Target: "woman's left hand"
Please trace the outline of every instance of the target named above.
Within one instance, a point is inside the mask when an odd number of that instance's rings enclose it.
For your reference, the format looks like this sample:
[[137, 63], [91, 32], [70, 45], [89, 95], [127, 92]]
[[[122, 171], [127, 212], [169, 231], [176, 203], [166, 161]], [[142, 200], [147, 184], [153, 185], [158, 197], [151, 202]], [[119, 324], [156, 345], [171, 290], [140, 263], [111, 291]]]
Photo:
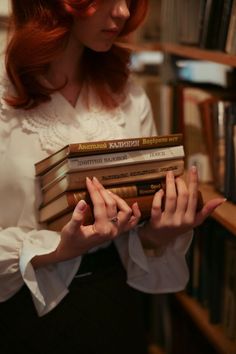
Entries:
[[150, 220], [141, 228], [139, 230], [139, 234], [144, 247], [145, 248], [156, 248], [165, 246], [170, 242], [174, 240], [179, 236], [199, 225], [213, 212], [215, 208], [222, 204], [226, 200], [223, 198], [216, 198], [209, 201], [202, 206], [200, 210], [197, 209], [199, 192], [198, 191], [199, 186], [197, 170], [194, 165], [190, 170], [188, 176], [188, 184], [180, 177], [175, 178], [171, 171], [167, 173], [166, 180], [166, 191], [161, 190], [156, 193], [153, 200]]

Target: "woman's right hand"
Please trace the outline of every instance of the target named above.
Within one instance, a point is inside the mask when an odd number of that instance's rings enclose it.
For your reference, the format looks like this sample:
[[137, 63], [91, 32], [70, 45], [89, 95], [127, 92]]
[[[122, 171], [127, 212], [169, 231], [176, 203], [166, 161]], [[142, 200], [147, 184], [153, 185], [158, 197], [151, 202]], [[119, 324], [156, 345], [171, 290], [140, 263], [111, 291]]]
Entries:
[[70, 220], [61, 231], [61, 241], [57, 249], [57, 253], [59, 258], [64, 260], [79, 256], [87, 252], [91, 249], [115, 238], [124, 232], [136, 226], [140, 218], [140, 212], [136, 203], [131, 207], [122, 199], [116, 196], [115, 196], [102, 186], [98, 180], [94, 177], [91, 181], [88, 177], [86, 180], [87, 189], [89, 193], [93, 205], [94, 223], [87, 226], [83, 225], [87, 208], [87, 204], [84, 200], [80, 200], [77, 205]]
[[137, 203], [134, 203], [130, 208], [128, 205], [123, 199], [105, 189], [99, 181], [94, 177], [91, 181], [88, 177], [86, 180], [87, 189], [93, 205], [94, 223], [89, 225], [84, 225], [85, 216], [88, 206], [84, 200], [80, 200], [74, 209], [71, 220], [64, 226], [61, 232], [61, 240], [56, 250], [48, 255], [36, 256], [32, 261], [33, 266], [37, 268], [50, 263], [54, 263], [68, 260], [81, 255], [89, 251], [89, 250], [115, 238], [134, 227], [138, 224], [141, 215]]

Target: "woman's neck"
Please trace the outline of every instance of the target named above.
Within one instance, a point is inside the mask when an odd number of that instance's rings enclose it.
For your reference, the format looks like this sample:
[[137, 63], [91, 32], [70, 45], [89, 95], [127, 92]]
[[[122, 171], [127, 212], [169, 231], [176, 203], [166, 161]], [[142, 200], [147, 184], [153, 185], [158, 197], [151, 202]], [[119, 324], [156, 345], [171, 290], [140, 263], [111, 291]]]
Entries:
[[58, 57], [51, 62], [49, 68], [46, 73], [45, 77], [54, 87], [58, 87], [62, 86], [67, 82], [65, 86], [60, 90], [61, 94], [74, 106], [78, 98], [82, 86], [81, 77], [80, 63], [84, 48], [78, 44], [78, 41], [75, 41], [72, 36], [71, 36], [65, 49]]

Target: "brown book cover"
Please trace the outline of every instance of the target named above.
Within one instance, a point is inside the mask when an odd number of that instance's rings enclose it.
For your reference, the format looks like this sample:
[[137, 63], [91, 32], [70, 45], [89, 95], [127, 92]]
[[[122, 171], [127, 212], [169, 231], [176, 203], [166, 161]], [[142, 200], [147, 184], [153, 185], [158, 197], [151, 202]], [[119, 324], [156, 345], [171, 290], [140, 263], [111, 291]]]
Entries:
[[[77, 191], [67, 191], [62, 194], [57, 198], [52, 201], [46, 205], [40, 208], [38, 215], [39, 223], [47, 222], [56, 218], [61, 215], [66, 213], [74, 209], [79, 200], [83, 199], [90, 203], [88, 192], [84, 190], [82, 192], [81, 190]], [[124, 199], [146, 195], [153, 195], [154, 193], [162, 188], [165, 188], [165, 179], [162, 179], [158, 181], [153, 181], [145, 183], [138, 183], [130, 185], [123, 185], [116, 187], [112, 187], [108, 189]]]
[[41, 188], [46, 188], [57, 179], [60, 179], [65, 173], [95, 169], [103, 168], [107, 167], [108, 168], [118, 166], [123, 166], [132, 164], [145, 163], [143, 162], [170, 160], [180, 158], [184, 158], [184, 149], [182, 144], [177, 146], [173, 146], [160, 148], [153, 148], [149, 149], [141, 150], [118, 152], [114, 153], [100, 154], [85, 156], [70, 157], [65, 159], [61, 162], [39, 177], [40, 181]]
[[215, 179], [216, 173], [214, 166], [214, 162], [215, 146], [216, 143], [214, 135], [214, 131], [213, 112], [213, 105], [217, 102], [218, 98], [213, 96], [211, 97], [206, 99], [199, 103], [200, 114], [201, 118], [201, 123], [203, 131], [203, 135], [205, 138], [205, 140], [207, 152], [209, 156], [209, 160], [213, 176], [213, 180]]
[[64, 174], [62, 178], [51, 184], [49, 188], [42, 189], [42, 204], [44, 205], [58, 196], [62, 193], [69, 190], [79, 190], [86, 189], [86, 177], [92, 177], [96, 176], [105, 187], [113, 185], [116, 185], [132, 183], [140, 181], [141, 182], [159, 179], [166, 176], [167, 171], [173, 171], [174, 175], [177, 176], [183, 174], [184, 170], [184, 159], [175, 159], [177, 160], [155, 161], [132, 165], [124, 166], [119, 166], [110, 168], [75, 172]]
[[72, 156], [84, 156], [92, 154], [99, 154], [111, 152], [127, 151], [145, 149], [160, 147], [182, 145], [182, 134], [169, 134], [171, 135], [160, 136], [133, 138], [91, 142], [77, 143], [67, 145], [53, 154], [49, 156], [42, 160], [35, 163], [35, 171], [37, 176], [42, 174], [66, 158]]
[[[138, 202], [139, 207], [142, 215], [141, 220], [144, 220], [150, 217], [150, 213], [153, 199], [153, 195], [147, 195], [143, 196], [139, 196], [125, 199], [127, 203], [130, 207], [133, 203]], [[71, 218], [73, 211], [69, 211], [71, 212], [62, 215], [55, 219], [50, 222], [47, 223], [47, 229], [53, 231], [60, 231]], [[85, 219], [84, 225], [87, 225], [93, 223], [94, 219], [93, 218], [93, 214], [91, 209], [89, 205], [88, 208]]]

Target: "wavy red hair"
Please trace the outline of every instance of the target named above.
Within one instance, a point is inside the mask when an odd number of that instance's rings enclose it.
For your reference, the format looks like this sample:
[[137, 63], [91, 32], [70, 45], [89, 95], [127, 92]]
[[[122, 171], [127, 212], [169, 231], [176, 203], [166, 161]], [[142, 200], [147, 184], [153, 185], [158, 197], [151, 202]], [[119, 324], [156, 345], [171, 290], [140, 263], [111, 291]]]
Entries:
[[[40, 83], [39, 76], [44, 74], [49, 64], [61, 52], [66, 45], [70, 32], [74, 16], [90, 16], [91, 6], [95, 10], [101, 0], [12, 0], [11, 37], [6, 50], [6, 67], [7, 73], [16, 90], [16, 96], [7, 97], [6, 100], [11, 107], [28, 109], [37, 106], [41, 103], [50, 100], [50, 96], [53, 91]], [[118, 104], [117, 97], [121, 97], [129, 75], [129, 65], [130, 51], [115, 44], [106, 52], [96, 52], [87, 48], [84, 51], [82, 63], [84, 76], [84, 81], [90, 84], [94, 89], [106, 107], [113, 107]], [[138, 27], [145, 17], [148, 5], [148, 0], [131, 0], [130, 7], [130, 16], [120, 36], [124, 36], [132, 32]], [[110, 95], [111, 91], [115, 95]]]

